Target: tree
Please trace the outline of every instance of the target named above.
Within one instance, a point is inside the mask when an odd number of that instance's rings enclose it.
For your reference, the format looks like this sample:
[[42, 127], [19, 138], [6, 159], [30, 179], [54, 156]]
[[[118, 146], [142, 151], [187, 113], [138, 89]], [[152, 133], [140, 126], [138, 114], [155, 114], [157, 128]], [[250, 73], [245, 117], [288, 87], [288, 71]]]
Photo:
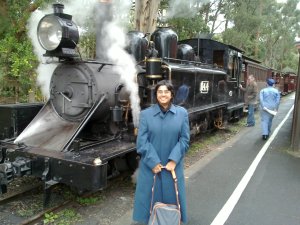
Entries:
[[[264, 31], [265, 40], [260, 47], [264, 47], [265, 53], [264, 58], [264, 62], [268, 65], [272, 67], [276, 67], [281, 70], [283, 68], [291, 66], [291, 62], [296, 60], [291, 58], [292, 54], [291, 53], [295, 51], [294, 44], [294, 40], [300, 28], [298, 23], [300, 20], [300, 11], [296, 9], [298, 2], [297, 0], [290, 0], [285, 4], [276, 4], [272, 13], [268, 14], [268, 19]], [[293, 65], [297, 65], [296, 63]], [[269, 12], [269, 10], [266, 11]]]
[[267, 66], [278, 69], [281, 69], [285, 67], [287, 62], [286, 60], [294, 50], [293, 42], [295, 35], [295, 31], [299, 30], [299, 10], [296, 10], [297, 0], [290, 0], [285, 4], [280, 4], [273, 0], [255, 0], [251, 1], [235, 0], [225, 0], [227, 1], [225, 13], [225, 18], [235, 25], [225, 31], [222, 36], [224, 42], [235, 46], [244, 50], [247, 55], [263, 62]]
[[3, 7], [4, 13], [2, 14], [5, 19], [4, 24], [6, 24], [5, 28], [5, 32], [2, 33], [0, 43], [0, 62], [2, 70], [1, 82], [2, 84], [1, 95], [12, 96], [17, 96], [16, 101], [23, 101], [23, 98], [19, 99], [19, 97], [24, 95], [23, 91], [27, 92], [31, 87], [31, 80], [35, 78], [34, 69], [36, 65], [36, 60], [32, 52], [32, 48], [31, 44], [27, 38], [26, 31], [26, 22], [30, 14], [30, 10], [28, 1], [6, 1], [6, 3]]
[[[168, 26], [172, 27], [178, 35], [179, 39], [196, 38], [201, 32], [206, 34], [211, 32], [207, 24], [203, 19], [202, 12], [202, 5], [199, 0], [183, 1], [170, 0], [166, 0], [161, 2], [159, 11], [162, 18], [157, 25], [162, 26]], [[166, 11], [165, 15], [161, 12]], [[167, 18], [162, 17], [164, 16]]]
[[4, 31], [0, 33], [0, 80], [1, 84], [0, 93], [1, 96], [12, 97], [16, 96], [15, 102], [23, 102], [27, 101], [28, 93], [31, 90], [36, 90], [36, 74], [35, 70], [38, 64], [37, 59], [33, 53], [33, 48], [31, 43], [27, 36], [26, 24], [31, 12], [37, 9], [42, 4], [49, 1], [43, 1], [39, 0], [34, 2], [35, 3], [25, 0], [16, 1], [10, 0], [2, 1], [0, 9], [0, 28]]
[[135, 29], [144, 33], [152, 33], [156, 28], [158, 11], [160, 3], [161, 0], [136, 0], [135, 3]]

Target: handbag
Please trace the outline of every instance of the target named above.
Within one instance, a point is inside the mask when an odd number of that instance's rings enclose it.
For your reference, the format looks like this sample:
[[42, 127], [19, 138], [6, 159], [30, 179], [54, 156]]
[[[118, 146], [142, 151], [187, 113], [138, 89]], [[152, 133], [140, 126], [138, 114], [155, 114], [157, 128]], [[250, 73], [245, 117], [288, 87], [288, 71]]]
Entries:
[[154, 176], [154, 180], [152, 188], [152, 195], [150, 211], [150, 217], [148, 223], [148, 225], [180, 225], [181, 217], [179, 200], [178, 193], [177, 179], [176, 176], [175, 171], [171, 171], [173, 180], [174, 182], [175, 191], [177, 204], [168, 204], [160, 202], [156, 202], [153, 207], [154, 194], [154, 190], [156, 178], [156, 173]]

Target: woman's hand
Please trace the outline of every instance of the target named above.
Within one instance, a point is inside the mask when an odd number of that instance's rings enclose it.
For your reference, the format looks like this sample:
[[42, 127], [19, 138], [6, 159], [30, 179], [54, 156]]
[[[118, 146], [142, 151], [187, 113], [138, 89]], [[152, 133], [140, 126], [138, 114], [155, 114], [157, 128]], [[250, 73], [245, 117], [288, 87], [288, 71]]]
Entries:
[[152, 172], [156, 174], [160, 172], [161, 172], [161, 170], [163, 167], [160, 163], [158, 164], [153, 168], [152, 167]]
[[174, 171], [176, 166], [176, 162], [171, 160], [172, 161], [169, 161], [165, 167], [165, 169], [167, 169], [169, 171]]

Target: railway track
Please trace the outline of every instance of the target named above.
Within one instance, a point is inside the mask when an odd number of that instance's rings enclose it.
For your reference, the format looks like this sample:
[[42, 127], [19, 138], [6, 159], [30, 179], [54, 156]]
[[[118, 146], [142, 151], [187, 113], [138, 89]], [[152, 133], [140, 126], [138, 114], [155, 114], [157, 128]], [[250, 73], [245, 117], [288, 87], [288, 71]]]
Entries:
[[[25, 187], [12, 193], [9, 192], [0, 198], [0, 217], [1, 225], [9, 225], [16, 224], [20, 225], [39, 224], [45, 224], [44, 221], [46, 217], [45, 215], [56, 215], [63, 211], [83, 208], [86, 206], [79, 201], [91, 198], [92, 199], [105, 199], [109, 201], [109, 197], [107, 197], [106, 191], [111, 189], [112, 186], [117, 187], [118, 191], [122, 192], [120, 187], [121, 185], [117, 183], [122, 181], [123, 173], [120, 176], [110, 181], [106, 189], [96, 192], [92, 193], [88, 193], [79, 196], [71, 192], [69, 188], [65, 186], [58, 186], [53, 188], [51, 195], [49, 207], [43, 209], [43, 193], [42, 182], [29, 186]], [[87, 203], [92, 205], [94, 203]]]
[[36, 182], [20, 185], [22, 184], [12, 185], [15, 187], [10, 187], [7, 193], [0, 196], [0, 217], [1, 225], [24, 224], [42, 224], [43, 218], [46, 213], [50, 213], [65, 207], [72, 202], [72, 199], [68, 199], [64, 196], [65, 194], [63, 189], [60, 191], [58, 186], [51, 195], [50, 205], [48, 208], [43, 209], [43, 199], [44, 195], [43, 186], [43, 182], [34, 180]]
[[1, 196], [0, 197], [0, 205], [2, 205], [8, 202], [9, 201], [11, 201], [21, 196], [42, 186], [42, 183], [36, 183], [38, 184], [28, 185], [27, 185], [23, 187], [19, 190], [15, 190], [14, 192], [10, 192]]
[[70, 206], [75, 203], [71, 200], [67, 200], [62, 203], [56, 206], [46, 209], [45, 209], [33, 216], [21, 222], [20, 225], [24, 225], [39, 224], [43, 224], [43, 221], [45, 214], [58, 211]]

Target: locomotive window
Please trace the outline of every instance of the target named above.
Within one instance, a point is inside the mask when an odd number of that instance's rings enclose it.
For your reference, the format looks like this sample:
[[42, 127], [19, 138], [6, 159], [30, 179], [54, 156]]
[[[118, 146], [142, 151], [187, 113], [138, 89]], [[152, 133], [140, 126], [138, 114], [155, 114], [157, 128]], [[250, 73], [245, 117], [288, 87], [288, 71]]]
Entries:
[[224, 68], [224, 51], [222, 50], [216, 50], [214, 51], [213, 52], [213, 64], [220, 68]]
[[237, 52], [233, 51], [233, 50], [229, 52], [228, 67], [228, 72], [231, 78], [232, 79], [236, 79], [237, 77], [237, 76], [239, 65], [237, 54]]

